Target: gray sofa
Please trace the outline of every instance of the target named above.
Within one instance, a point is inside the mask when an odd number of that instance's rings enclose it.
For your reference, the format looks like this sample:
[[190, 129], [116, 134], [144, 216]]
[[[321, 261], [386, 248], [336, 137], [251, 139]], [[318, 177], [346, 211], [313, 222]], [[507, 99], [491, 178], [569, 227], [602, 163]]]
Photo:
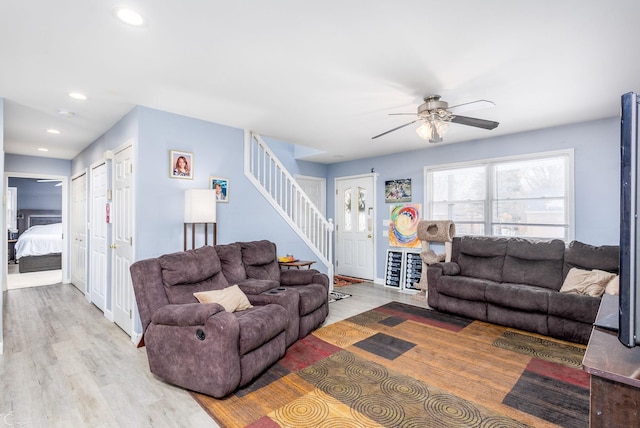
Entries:
[[[168, 382], [191, 390], [216, 397], [222, 397], [249, 383], [284, 355], [288, 346], [320, 325], [328, 314], [329, 281], [327, 276], [315, 270], [295, 271], [280, 271], [277, 261], [275, 244], [268, 241], [256, 241], [201, 248], [138, 261], [131, 265], [130, 270], [151, 372]], [[237, 283], [253, 308], [228, 313], [220, 303], [199, 303], [193, 293], [227, 289]]]
[[618, 274], [619, 246], [605, 246], [597, 247], [574, 241], [568, 247], [562, 240], [532, 240], [517, 238], [475, 237], [465, 236], [453, 238], [451, 262], [430, 265], [427, 270], [428, 294], [428, 303], [431, 308], [475, 319], [534, 332], [569, 341], [587, 344], [601, 299], [585, 295], [560, 293], [565, 277], [572, 267], [588, 270], [596, 269]]

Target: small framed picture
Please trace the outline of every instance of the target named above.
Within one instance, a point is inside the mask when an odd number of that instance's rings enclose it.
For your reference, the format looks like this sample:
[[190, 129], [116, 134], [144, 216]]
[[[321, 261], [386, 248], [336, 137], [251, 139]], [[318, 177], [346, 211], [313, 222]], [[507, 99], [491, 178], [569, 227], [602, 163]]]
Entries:
[[169, 175], [171, 178], [188, 179], [193, 179], [193, 153], [171, 150], [170, 153], [170, 164]]
[[411, 202], [411, 179], [409, 178], [407, 179], [402, 179], [385, 181], [385, 203], [406, 202]]
[[217, 202], [229, 202], [229, 179], [220, 177], [210, 176], [209, 179], [209, 183], [210, 189], [215, 189], [216, 193], [216, 198]]

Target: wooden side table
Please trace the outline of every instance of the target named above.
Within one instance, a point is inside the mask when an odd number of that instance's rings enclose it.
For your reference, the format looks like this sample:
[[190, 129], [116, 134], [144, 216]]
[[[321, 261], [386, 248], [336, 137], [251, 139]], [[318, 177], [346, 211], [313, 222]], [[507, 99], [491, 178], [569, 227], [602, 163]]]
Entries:
[[281, 268], [286, 266], [288, 270], [292, 267], [296, 267], [298, 269], [305, 266], [309, 269], [311, 269], [311, 265], [315, 263], [315, 261], [311, 261], [297, 260], [298, 261], [286, 262], [279, 262]]

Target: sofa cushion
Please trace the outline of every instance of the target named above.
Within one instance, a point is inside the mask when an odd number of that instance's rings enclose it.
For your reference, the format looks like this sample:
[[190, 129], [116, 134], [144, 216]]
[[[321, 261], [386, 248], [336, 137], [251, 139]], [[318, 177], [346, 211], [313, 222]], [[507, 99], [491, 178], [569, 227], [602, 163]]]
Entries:
[[565, 243], [560, 240], [533, 240], [518, 238], [510, 238], [508, 244], [502, 274], [502, 281], [510, 283], [525, 284], [557, 290], [562, 286], [563, 274], [563, 262], [565, 250]]
[[203, 281], [221, 271], [221, 264], [217, 254], [214, 248], [210, 246], [205, 246], [197, 249], [163, 255], [159, 257], [161, 269], [162, 281], [165, 286], [172, 286], [184, 284], [193, 284]]
[[246, 279], [238, 283], [241, 290], [245, 293], [249, 295], [257, 295], [269, 290], [279, 287], [281, 285], [276, 281], [270, 280], [250, 279]]
[[264, 279], [269, 280], [280, 281], [280, 267], [277, 258], [275, 243], [265, 240], [260, 241], [242, 242], [239, 243], [242, 250], [242, 259], [246, 270], [247, 278]]
[[608, 283], [617, 276], [615, 274], [595, 269], [590, 271], [576, 268], [571, 268], [567, 275], [560, 291], [562, 293], [582, 294], [594, 297], [599, 297], [603, 294]]
[[250, 303], [247, 297], [240, 289], [237, 284], [220, 290], [212, 290], [194, 293], [194, 295], [200, 303], [217, 303], [224, 307], [227, 312], [232, 312], [245, 310], [253, 307]]
[[470, 277], [486, 279], [497, 282], [502, 282], [502, 272], [507, 246], [507, 239], [502, 238], [482, 237], [476, 237], [464, 236], [459, 242], [459, 253], [457, 262], [461, 270], [460, 275]]
[[532, 311], [546, 313], [548, 309], [548, 295], [551, 293], [556, 293], [556, 291], [528, 285], [522, 284], [502, 283], [498, 284], [494, 283], [488, 283], [485, 290], [485, 298], [487, 302], [502, 306], [525, 311]]
[[601, 300], [601, 299], [585, 295], [561, 293], [553, 293], [549, 298], [549, 307], [548, 311], [549, 315], [581, 322], [584, 323], [594, 323]]
[[574, 267], [590, 270], [596, 269], [619, 274], [619, 246], [615, 245], [595, 246], [590, 245], [577, 241], [572, 241], [566, 250], [564, 262], [564, 276], [566, 277], [570, 269]]
[[243, 265], [241, 247], [236, 242], [231, 244], [217, 245], [214, 247], [217, 253], [221, 263], [223, 273], [228, 282], [232, 284], [236, 284], [246, 279], [247, 277], [245, 269]]
[[282, 306], [274, 304], [270, 304], [263, 306], [256, 306], [248, 310], [234, 313], [237, 317], [240, 329], [240, 354], [243, 355], [258, 348], [286, 330], [288, 319], [287, 311]]
[[463, 276], [442, 276], [435, 285], [436, 289], [439, 294], [454, 297], [465, 300], [473, 300], [481, 302], [485, 302], [485, 290], [488, 283], [499, 285], [497, 283], [487, 280]]
[[297, 290], [300, 296], [299, 303], [299, 312], [300, 316], [306, 315], [316, 310], [324, 304], [328, 302], [328, 294], [326, 288], [319, 284], [309, 284], [304, 286], [294, 287], [290, 287]]

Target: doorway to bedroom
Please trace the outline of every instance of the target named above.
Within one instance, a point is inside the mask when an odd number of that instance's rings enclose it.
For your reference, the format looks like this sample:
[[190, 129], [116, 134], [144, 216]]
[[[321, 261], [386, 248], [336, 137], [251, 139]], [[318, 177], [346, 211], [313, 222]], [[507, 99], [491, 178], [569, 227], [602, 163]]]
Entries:
[[64, 251], [62, 206], [64, 177], [34, 176], [21, 174], [17, 176], [10, 175], [7, 177], [6, 204], [7, 233], [5, 237], [7, 244], [7, 290], [61, 283], [63, 279], [62, 256]]

